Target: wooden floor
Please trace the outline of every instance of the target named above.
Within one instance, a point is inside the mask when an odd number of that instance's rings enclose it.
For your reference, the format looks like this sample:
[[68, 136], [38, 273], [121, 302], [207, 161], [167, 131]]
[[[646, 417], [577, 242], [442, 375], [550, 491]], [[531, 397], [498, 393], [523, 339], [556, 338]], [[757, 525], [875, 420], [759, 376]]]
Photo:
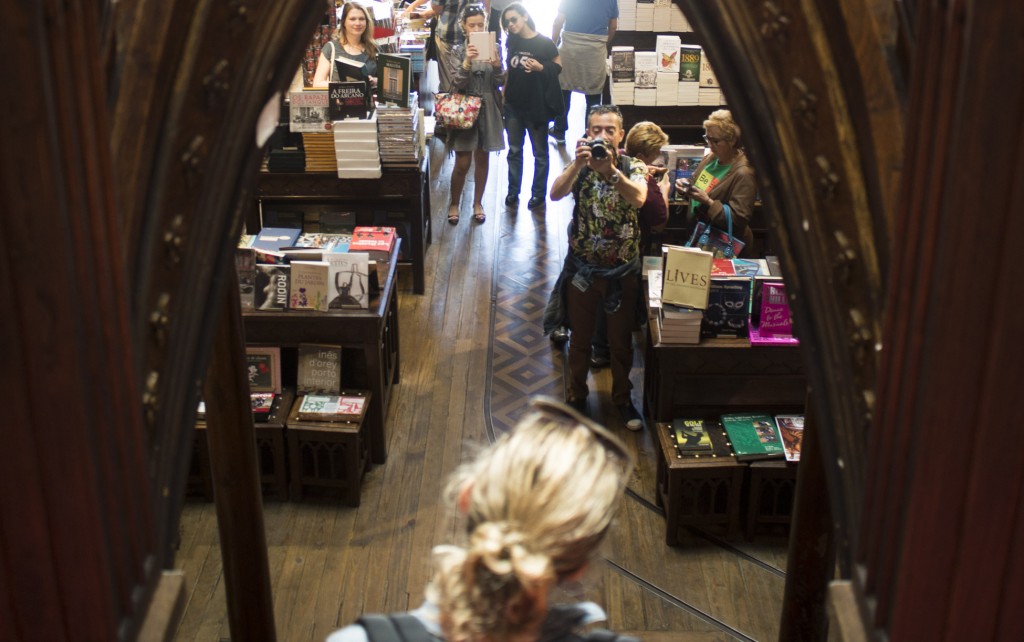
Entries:
[[[265, 513], [277, 635], [279, 640], [319, 640], [364, 612], [400, 611], [418, 605], [429, 573], [429, 551], [433, 545], [454, 540], [456, 522], [439, 501], [445, 476], [477, 446], [513, 423], [529, 394], [563, 395], [563, 355], [540, 333], [540, 314], [566, 249], [565, 232], [571, 209], [571, 197], [538, 214], [525, 210], [528, 188], [517, 211], [504, 210], [506, 171], [504, 154], [492, 157], [485, 202], [489, 216], [483, 226], [471, 222], [472, 175], [467, 182], [459, 225], [445, 223], [451, 163], [436, 140], [432, 145], [433, 242], [427, 253], [427, 287], [425, 295], [412, 295], [410, 274], [402, 273], [399, 293], [402, 375], [389, 409], [389, 458], [386, 465], [372, 468], [366, 478], [360, 507], [354, 509], [326, 499], [266, 504]], [[565, 588], [566, 599], [590, 598], [606, 606], [612, 628], [650, 640], [776, 640], [784, 582], [786, 543], [783, 536], [762, 537], [753, 543], [728, 543], [705, 533], [688, 532], [681, 547], [666, 547], [663, 516], [654, 505], [654, 446], [649, 432], [631, 433], [610, 418], [608, 424], [636, 448], [640, 464], [603, 558], [579, 585]], [[229, 638], [214, 505], [190, 502], [183, 513], [177, 566], [187, 574], [188, 602], [175, 639], [216, 641]], [[605, 369], [595, 375], [589, 404], [595, 419], [605, 417], [611, 378]], [[567, 158], [564, 150], [551, 145], [553, 178]], [[640, 361], [632, 373], [635, 403], [640, 407]]]

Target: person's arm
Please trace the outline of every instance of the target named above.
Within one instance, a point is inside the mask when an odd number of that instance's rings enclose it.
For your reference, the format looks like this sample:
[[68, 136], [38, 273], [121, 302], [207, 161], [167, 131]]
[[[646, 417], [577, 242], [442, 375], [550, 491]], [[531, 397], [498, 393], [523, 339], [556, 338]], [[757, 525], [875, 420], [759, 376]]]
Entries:
[[564, 25], [566, 17], [564, 13], [559, 12], [556, 16], [552, 28], [552, 34], [551, 39], [557, 46], [559, 43], [560, 35]]
[[416, 12], [416, 9], [427, 2], [429, 0], [415, 0], [403, 10], [403, 15], [408, 16], [412, 13]]
[[613, 18], [609, 20], [608, 27], [608, 31], [606, 44], [609, 51], [611, 50], [613, 40], [617, 30], [617, 18]]
[[577, 142], [576, 155], [572, 163], [568, 164], [563, 171], [552, 183], [551, 189], [549, 195], [552, 201], [559, 201], [571, 192], [575, 181], [579, 173], [587, 164], [591, 157], [589, 148], [585, 147], [581, 147], [582, 139]]
[[646, 166], [641, 163], [638, 169], [635, 164], [628, 175], [620, 171], [617, 166], [617, 158], [610, 154], [607, 158], [599, 160], [591, 159], [590, 164], [591, 169], [600, 174], [604, 180], [611, 182], [613, 176], [617, 175], [618, 179], [613, 185], [617, 192], [634, 207], [638, 208], [642, 207], [647, 197], [647, 179]]

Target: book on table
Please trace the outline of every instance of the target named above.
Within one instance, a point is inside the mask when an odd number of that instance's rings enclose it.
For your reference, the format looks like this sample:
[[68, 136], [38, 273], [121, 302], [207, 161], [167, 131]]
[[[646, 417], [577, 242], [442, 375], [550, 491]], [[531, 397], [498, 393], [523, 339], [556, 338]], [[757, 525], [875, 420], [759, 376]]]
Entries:
[[713, 426], [706, 426], [707, 422], [702, 419], [693, 419], [677, 418], [672, 421], [673, 440], [677, 450], [683, 453], [710, 453], [713, 449], [710, 432]]
[[254, 308], [260, 310], [283, 311], [288, 309], [290, 277], [290, 265], [272, 264], [258, 264], [256, 274]]
[[377, 98], [379, 103], [391, 103], [399, 107], [406, 108], [410, 105], [410, 94], [412, 90], [411, 79], [412, 79], [411, 58], [407, 55], [401, 55], [380, 53], [377, 58], [378, 71]]
[[251, 394], [251, 408], [254, 421], [258, 423], [266, 423], [271, 415], [274, 403], [278, 396], [275, 392], [255, 392]]
[[748, 322], [750, 310], [751, 278], [740, 276], [711, 276], [707, 307], [704, 314], [701, 333], [704, 338], [725, 337], [746, 337], [748, 333]]
[[[667, 431], [670, 443], [674, 445], [673, 452], [665, 453], [668, 458], [693, 460], [697, 462], [702, 460], [725, 459], [735, 459], [728, 436], [724, 430], [720, 421], [712, 419], [676, 419], [671, 422], [658, 424], [658, 429]], [[705, 436], [710, 447], [690, 448], [679, 448], [679, 439], [686, 441], [690, 440], [689, 429], [681, 437], [677, 437], [676, 427], [680, 422], [693, 423], [699, 423], [703, 434], [700, 439], [704, 443]]]
[[343, 391], [338, 395], [306, 395], [302, 397], [297, 412], [298, 419], [308, 421], [347, 422], [358, 423], [362, 421], [368, 409], [370, 395], [370, 391]]
[[304, 395], [308, 394], [331, 395], [340, 394], [341, 386], [342, 346], [338, 345], [305, 343], [299, 343], [298, 348], [297, 381], [297, 394]]
[[291, 263], [291, 275], [289, 308], [296, 310], [328, 311], [328, 294], [331, 289], [329, 283], [329, 267], [327, 262], [321, 261], [293, 261]]
[[782, 441], [786, 459], [787, 461], [796, 462], [800, 460], [803, 433], [804, 429], [804, 415], [776, 415], [775, 419]]
[[662, 290], [661, 300], [665, 303], [669, 303], [703, 310], [707, 307], [710, 284], [710, 274], [713, 256], [709, 253], [695, 248], [665, 245], [663, 251], [665, 258], [662, 274]]
[[731, 413], [720, 416], [724, 428], [729, 437], [733, 451], [738, 461], [748, 461], [766, 459], [777, 459], [784, 458], [784, 450], [781, 437], [772, 415], [761, 413]]
[[352, 252], [350, 247], [350, 251], [345, 253], [334, 253], [324, 256], [329, 268], [328, 279], [330, 290], [328, 309], [332, 310], [353, 309], [368, 309], [370, 296], [369, 273], [369, 258], [367, 254], [362, 252]]
[[368, 83], [364, 81], [347, 81], [343, 82], [329, 82], [329, 116], [332, 122], [348, 119], [365, 119], [369, 111], [370, 92]]

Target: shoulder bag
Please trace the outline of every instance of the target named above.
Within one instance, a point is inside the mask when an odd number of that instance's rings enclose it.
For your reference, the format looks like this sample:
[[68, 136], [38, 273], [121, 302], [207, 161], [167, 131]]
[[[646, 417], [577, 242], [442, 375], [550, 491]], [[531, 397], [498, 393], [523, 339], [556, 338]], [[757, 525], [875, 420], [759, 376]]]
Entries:
[[480, 111], [482, 103], [482, 97], [453, 92], [435, 93], [434, 115], [437, 121], [446, 129], [469, 129], [474, 126]]
[[731, 208], [728, 204], [723, 203], [724, 214], [727, 224], [727, 231], [718, 229], [703, 221], [698, 222], [686, 246], [698, 248], [713, 254], [715, 258], [733, 258], [740, 254], [745, 244], [743, 241], [733, 236], [733, 232]]

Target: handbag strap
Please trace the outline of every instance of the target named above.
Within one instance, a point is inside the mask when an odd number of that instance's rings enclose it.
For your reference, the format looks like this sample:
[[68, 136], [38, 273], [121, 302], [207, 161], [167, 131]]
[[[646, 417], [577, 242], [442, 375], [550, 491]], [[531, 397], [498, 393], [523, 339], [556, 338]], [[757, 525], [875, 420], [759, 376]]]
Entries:
[[727, 203], [723, 203], [723, 211], [727, 224], [727, 232], [730, 239], [733, 237], [733, 227], [732, 220], [731, 207]]

